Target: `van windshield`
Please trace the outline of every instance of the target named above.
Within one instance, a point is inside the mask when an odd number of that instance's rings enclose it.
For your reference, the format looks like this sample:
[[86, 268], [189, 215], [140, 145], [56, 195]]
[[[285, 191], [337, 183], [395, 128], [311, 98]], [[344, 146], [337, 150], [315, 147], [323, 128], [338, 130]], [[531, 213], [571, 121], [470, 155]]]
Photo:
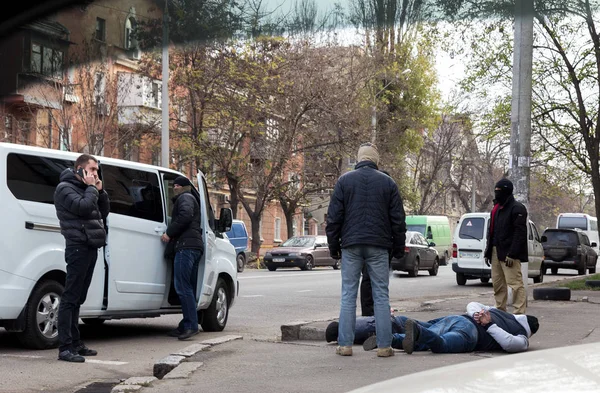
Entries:
[[484, 235], [485, 218], [465, 218], [462, 223], [459, 232], [459, 238], [464, 239], [474, 239], [481, 240]]
[[425, 232], [426, 226], [424, 225], [406, 225], [407, 229], [407, 231], [411, 231], [418, 232], [425, 236]]
[[587, 221], [586, 217], [560, 217], [559, 219], [558, 228], [573, 229], [578, 229], [587, 230]]

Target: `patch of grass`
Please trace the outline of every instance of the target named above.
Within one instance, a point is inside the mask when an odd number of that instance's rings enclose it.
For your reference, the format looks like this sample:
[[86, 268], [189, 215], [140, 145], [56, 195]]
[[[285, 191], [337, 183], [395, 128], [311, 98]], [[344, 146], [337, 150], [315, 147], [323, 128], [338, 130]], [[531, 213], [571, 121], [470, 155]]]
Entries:
[[561, 284], [558, 286], [563, 287], [569, 288], [572, 290], [591, 290], [600, 291], [600, 288], [594, 287], [590, 287], [585, 285], [585, 281], [590, 280], [600, 280], [600, 274], [595, 274], [583, 279], [577, 280]]

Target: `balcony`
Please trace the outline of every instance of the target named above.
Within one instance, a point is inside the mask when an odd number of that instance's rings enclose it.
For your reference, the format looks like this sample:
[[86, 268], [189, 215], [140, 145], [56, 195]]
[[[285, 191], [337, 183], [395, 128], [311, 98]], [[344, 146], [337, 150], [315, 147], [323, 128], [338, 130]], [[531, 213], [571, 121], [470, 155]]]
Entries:
[[160, 124], [161, 120], [161, 85], [159, 81], [138, 74], [121, 72], [118, 78], [117, 105], [119, 110], [118, 121], [120, 125], [137, 125], [141, 124], [146, 125]]

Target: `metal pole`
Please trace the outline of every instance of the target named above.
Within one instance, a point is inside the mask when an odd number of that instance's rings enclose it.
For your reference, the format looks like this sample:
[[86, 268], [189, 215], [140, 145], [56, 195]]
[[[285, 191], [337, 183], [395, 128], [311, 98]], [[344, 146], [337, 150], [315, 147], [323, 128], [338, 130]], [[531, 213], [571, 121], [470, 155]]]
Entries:
[[377, 131], [377, 108], [375, 104], [372, 107], [372, 111], [371, 126], [372, 130], [371, 131], [371, 143], [375, 144], [376, 143]]
[[165, 0], [165, 8], [163, 16], [163, 37], [162, 60], [162, 89], [161, 94], [162, 106], [161, 104], [162, 112], [161, 146], [161, 166], [168, 168], [170, 155], [169, 152], [169, 93], [168, 89], [169, 71], [169, 55], [168, 12], [168, 0]]
[[511, 131], [509, 173], [515, 187], [515, 198], [529, 208], [529, 193], [531, 149], [532, 67], [533, 41], [533, 0], [516, 0], [514, 42], [513, 75], [512, 105], [511, 110]]
[[471, 212], [475, 212], [476, 210], [476, 186], [475, 169], [476, 168], [472, 167], [473, 176], [472, 181], [472, 195], [471, 208]]

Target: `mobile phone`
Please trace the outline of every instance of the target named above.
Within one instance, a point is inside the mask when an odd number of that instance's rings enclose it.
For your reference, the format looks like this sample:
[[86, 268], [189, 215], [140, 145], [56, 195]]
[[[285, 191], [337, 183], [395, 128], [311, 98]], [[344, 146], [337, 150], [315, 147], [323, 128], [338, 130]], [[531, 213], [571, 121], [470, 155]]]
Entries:
[[86, 171], [82, 168], [80, 168], [82, 167], [78, 168], [76, 172], [80, 177], [85, 178], [86, 174], [87, 175]]

